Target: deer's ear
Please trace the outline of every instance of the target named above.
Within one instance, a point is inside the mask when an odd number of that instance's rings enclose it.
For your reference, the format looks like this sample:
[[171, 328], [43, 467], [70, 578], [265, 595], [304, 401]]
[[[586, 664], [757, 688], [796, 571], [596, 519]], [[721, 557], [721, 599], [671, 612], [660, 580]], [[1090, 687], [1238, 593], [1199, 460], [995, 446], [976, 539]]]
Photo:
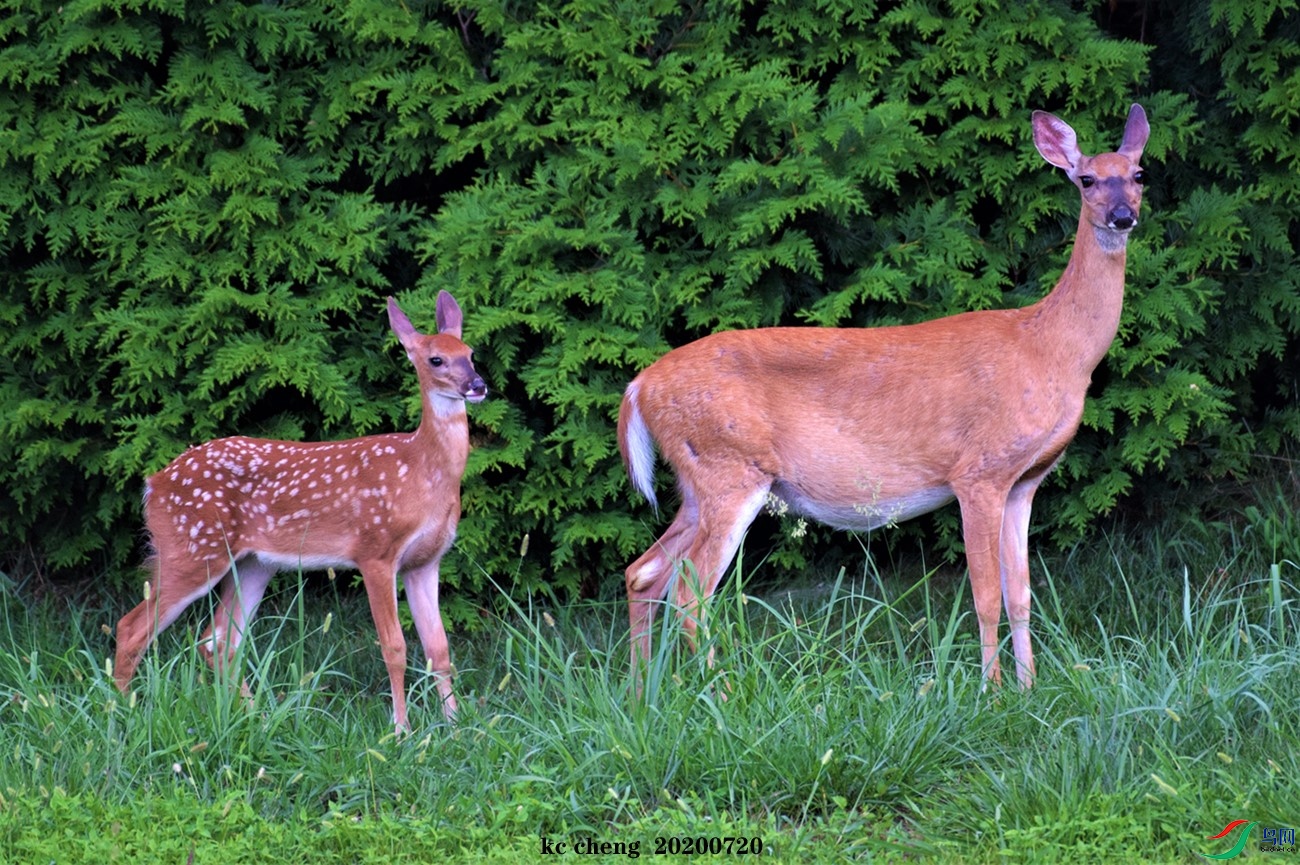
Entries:
[[436, 312], [436, 321], [438, 332], [460, 338], [462, 331], [462, 312], [454, 298], [447, 291], [443, 290], [438, 293]]
[[1082, 155], [1078, 148], [1076, 134], [1070, 126], [1052, 114], [1042, 111], [1034, 111], [1032, 115], [1033, 139], [1038, 152], [1050, 163], [1071, 173], [1080, 162]]
[[1131, 107], [1126, 124], [1122, 142], [1117, 152], [1136, 164], [1139, 160], [1149, 136], [1149, 126], [1144, 109], [1138, 104], [1134, 103]]
[[393, 297], [388, 297], [387, 302], [388, 314], [391, 328], [403, 346], [407, 347], [411, 340], [419, 335], [407, 316], [402, 311]]

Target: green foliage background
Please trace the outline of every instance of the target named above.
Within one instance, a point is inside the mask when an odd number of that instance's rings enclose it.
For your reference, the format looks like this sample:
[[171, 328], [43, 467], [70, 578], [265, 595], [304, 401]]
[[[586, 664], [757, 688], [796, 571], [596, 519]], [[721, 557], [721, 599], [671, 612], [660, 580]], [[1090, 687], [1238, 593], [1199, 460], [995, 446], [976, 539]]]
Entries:
[[[474, 440], [458, 547], [446, 570], [452, 616], [464, 618], [491, 575], [516, 591], [599, 592], [651, 539], [659, 520], [629, 494], [612, 436], [619, 395], [633, 374], [670, 348], [717, 329], [791, 323], [852, 326], [915, 321], [973, 308], [1025, 305], [1051, 289], [1069, 253], [1079, 202], [1067, 181], [1031, 148], [1029, 110], [1056, 110], [1077, 128], [1086, 153], [1115, 147], [1129, 102], [1141, 101], [1151, 118], [1145, 217], [1132, 242], [1122, 334], [1096, 378], [1082, 432], [1039, 502], [1035, 523], [1064, 540], [1122, 501], [1163, 500], [1180, 489], [1254, 472], [1299, 440], [1300, 270], [1297, 266], [1300, 134], [1300, 18], [1295, 0], [1172, 0], [1152, 3], [571, 0], [567, 2], [185, 2], [181, 0], [2, 0], [0, 25], [0, 555], [74, 578], [110, 573], [124, 581], [140, 551], [140, 480], [191, 443], [223, 434], [335, 438], [413, 426], [419, 409], [410, 372], [385, 329], [381, 297], [395, 292], [418, 325], [431, 326], [437, 288], [456, 294], [492, 398], [470, 410]], [[781, 540], [772, 565], [799, 566], [829, 536]], [[953, 541], [955, 510], [935, 520], [936, 538]]]

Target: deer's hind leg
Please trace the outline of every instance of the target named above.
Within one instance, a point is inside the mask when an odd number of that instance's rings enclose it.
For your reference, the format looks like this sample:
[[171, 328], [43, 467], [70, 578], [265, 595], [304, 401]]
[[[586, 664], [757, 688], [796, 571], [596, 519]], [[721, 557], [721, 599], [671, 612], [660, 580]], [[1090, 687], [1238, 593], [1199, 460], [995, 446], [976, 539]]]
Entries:
[[680, 559], [693, 544], [698, 531], [699, 515], [694, 494], [688, 490], [683, 490], [683, 501], [669, 527], [646, 552], [626, 569], [626, 588], [628, 593], [632, 672], [639, 685], [642, 663], [649, 659], [651, 647], [651, 632], [658, 604], [666, 598], [669, 584]]
[[680, 568], [677, 590], [677, 601], [683, 617], [683, 629], [692, 648], [696, 648], [696, 634], [702, 615], [701, 607], [713, 594], [724, 572], [735, 556], [747, 530], [767, 502], [771, 479], [754, 470], [745, 475], [745, 482], [722, 492], [710, 492], [707, 497], [701, 497], [699, 505], [699, 528]]
[[[277, 570], [274, 566], [260, 560], [253, 554], [239, 560], [225, 575], [221, 583], [220, 597], [211, 622], [200, 639], [200, 646], [205, 658], [217, 673], [223, 673], [236, 653], [248, 626], [254, 617], [271, 579]], [[246, 681], [241, 676], [241, 694], [247, 699], [252, 697]]]
[[222, 578], [230, 566], [228, 560], [223, 568], [217, 561], [194, 560], [190, 555], [170, 555], [158, 552], [147, 561], [146, 566], [151, 575], [146, 585], [145, 598], [119, 620], [116, 630], [116, 651], [113, 674], [117, 687], [125, 693], [145, 652], [159, 633], [177, 619], [190, 604], [207, 594]]

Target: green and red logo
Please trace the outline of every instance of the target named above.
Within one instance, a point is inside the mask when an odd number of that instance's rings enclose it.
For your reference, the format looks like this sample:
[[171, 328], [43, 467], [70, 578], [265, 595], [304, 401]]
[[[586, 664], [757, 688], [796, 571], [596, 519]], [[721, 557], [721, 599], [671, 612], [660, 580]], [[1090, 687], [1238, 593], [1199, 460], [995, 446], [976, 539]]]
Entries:
[[[1257, 851], [1267, 853], [1288, 853], [1295, 854], [1300, 851], [1296, 845], [1295, 828], [1281, 826], [1276, 828], [1266, 825], [1262, 829], [1262, 839]], [[1235, 844], [1225, 852], [1216, 854], [1200, 854], [1205, 858], [1215, 860], [1224, 860], [1234, 858], [1243, 852], [1248, 842], [1250, 833], [1260, 821], [1234, 820], [1218, 833], [1209, 837], [1207, 840], [1225, 839], [1233, 832], [1242, 827]]]
[[1257, 825], [1258, 821], [1235, 820], [1230, 823], [1219, 833], [1211, 836], [1206, 840], [1223, 839], [1240, 826], [1245, 825], [1245, 829], [1241, 831], [1237, 841], [1232, 848], [1223, 853], [1215, 854], [1202, 854], [1206, 859], [1223, 860], [1234, 858], [1243, 852], [1248, 841], [1248, 837], [1252, 828]]

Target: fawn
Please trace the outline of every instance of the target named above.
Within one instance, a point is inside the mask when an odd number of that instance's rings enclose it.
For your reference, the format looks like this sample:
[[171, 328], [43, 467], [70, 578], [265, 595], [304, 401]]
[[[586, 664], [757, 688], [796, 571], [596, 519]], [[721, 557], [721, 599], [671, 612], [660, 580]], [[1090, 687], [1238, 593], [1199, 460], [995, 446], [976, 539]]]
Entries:
[[443, 290], [437, 297], [435, 335], [419, 334], [392, 298], [388, 299], [389, 323], [416, 369], [422, 400], [422, 420], [415, 432], [377, 435], [332, 442], [300, 443], [235, 436], [191, 447], [145, 482], [145, 518], [153, 549], [144, 600], [118, 622], [114, 679], [125, 693], [147, 646], [192, 603], [222, 583], [214, 618], [199, 643], [206, 660], [219, 671], [233, 656], [273, 574], [284, 569], [356, 568], [362, 575], [392, 691], [394, 723], [399, 731], [409, 730], [404, 684], [406, 644], [398, 618], [396, 579], [400, 571], [421, 643], [435, 675], [445, 717], [451, 721], [456, 711], [448, 643], [439, 608], [439, 562], [453, 542], [460, 514], [460, 487], [469, 449], [466, 403], [483, 401], [488, 389], [472, 364], [472, 351], [461, 339], [462, 313], [453, 297]]

